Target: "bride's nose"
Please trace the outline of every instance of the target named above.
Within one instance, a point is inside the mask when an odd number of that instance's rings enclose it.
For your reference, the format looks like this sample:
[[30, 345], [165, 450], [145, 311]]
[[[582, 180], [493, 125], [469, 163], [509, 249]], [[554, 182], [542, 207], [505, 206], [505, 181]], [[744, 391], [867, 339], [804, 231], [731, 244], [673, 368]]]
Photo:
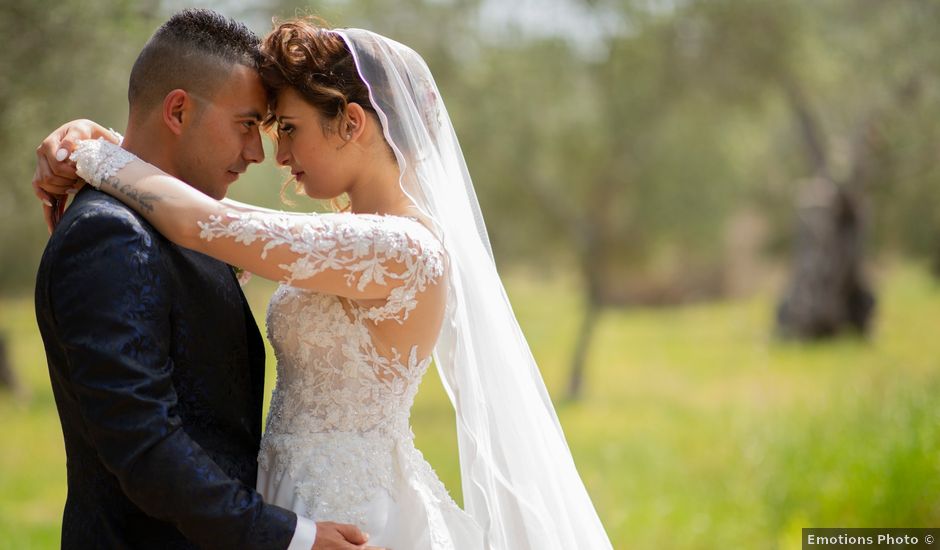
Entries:
[[289, 140], [288, 140], [282, 138], [277, 140], [276, 157], [276, 161], [279, 165], [286, 166], [289, 164], [291, 158]]

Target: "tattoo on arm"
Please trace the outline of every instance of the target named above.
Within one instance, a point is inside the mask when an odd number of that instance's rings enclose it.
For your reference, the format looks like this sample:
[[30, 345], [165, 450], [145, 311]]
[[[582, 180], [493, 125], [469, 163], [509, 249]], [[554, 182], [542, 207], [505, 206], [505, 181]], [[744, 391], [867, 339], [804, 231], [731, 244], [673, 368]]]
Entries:
[[132, 201], [136, 202], [140, 209], [148, 213], [153, 213], [154, 209], [154, 203], [161, 201], [161, 197], [153, 193], [147, 192], [142, 192], [131, 185], [126, 183], [122, 183], [116, 176], [112, 176], [102, 183], [111, 187]]

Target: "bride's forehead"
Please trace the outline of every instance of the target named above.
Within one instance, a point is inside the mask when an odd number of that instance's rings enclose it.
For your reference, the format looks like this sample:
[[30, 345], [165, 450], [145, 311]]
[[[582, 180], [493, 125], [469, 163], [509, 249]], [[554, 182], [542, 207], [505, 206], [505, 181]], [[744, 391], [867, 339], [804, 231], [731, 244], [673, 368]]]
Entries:
[[301, 96], [299, 92], [293, 88], [288, 87], [278, 91], [276, 98], [275, 107], [274, 111], [279, 115], [283, 114], [285, 111], [289, 111], [293, 114], [306, 114], [316, 110], [313, 106]]

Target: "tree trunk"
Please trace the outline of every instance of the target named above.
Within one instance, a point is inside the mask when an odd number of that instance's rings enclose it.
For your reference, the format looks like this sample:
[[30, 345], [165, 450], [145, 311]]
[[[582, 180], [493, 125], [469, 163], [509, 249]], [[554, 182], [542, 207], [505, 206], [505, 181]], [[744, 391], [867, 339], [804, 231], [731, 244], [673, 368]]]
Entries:
[[587, 307], [577, 339], [572, 359], [567, 398], [572, 401], [580, 398], [583, 385], [585, 365], [595, 327], [606, 297], [603, 277], [602, 228], [597, 225], [583, 221], [572, 226], [577, 242], [580, 246], [581, 254], [580, 262], [586, 294]]
[[828, 178], [821, 176], [812, 179], [804, 188], [799, 198], [795, 258], [791, 282], [778, 308], [777, 317], [777, 332], [784, 338], [808, 340], [829, 337], [848, 329], [862, 335], [867, 334], [874, 313], [875, 299], [863, 271], [863, 216], [859, 199], [845, 186], [839, 185]]
[[[795, 78], [786, 78], [783, 83], [785, 94], [799, 130], [810, 170], [816, 175], [801, 189], [797, 207], [797, 224], [793, 271], [790, 283], [777, 309], [777, 331], [781, 337], [805, 340], [826, 338], [848, 330], [867, 336], [875, 310], [875, 296], [864, 274], [864, 241], [865, 219], [862, 202], [877, 140], [877, 126], [892, 109], [876, 107], [862, 120], [852, 141], [850, 170], [844, 180], [837, 182], [831, 174], [823, 129]], [[901, 82], [894, 95], [900, 103], [917, 92], [916, 77]]]
[[16, 378], [12, 369], [12, 365], [9, 356], [5, 335], [0, 334], [0, 389], [17, 392], [19, 388]]
[[589, 300], [585, 316], [582, 322], [572, 359], [572, 365], [567, 394], [567, 398], [572, 401], [580, 398], [584, 379], [585, 364], [593, 335], [601, 310], [600, 305], [593, 300]]

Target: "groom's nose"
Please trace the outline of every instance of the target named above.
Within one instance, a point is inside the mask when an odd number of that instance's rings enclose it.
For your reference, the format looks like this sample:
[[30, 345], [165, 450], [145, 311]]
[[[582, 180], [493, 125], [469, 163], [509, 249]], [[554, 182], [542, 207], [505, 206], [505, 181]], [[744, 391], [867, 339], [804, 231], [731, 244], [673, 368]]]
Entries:
[[250, 136], [243, 150], [242, 157], [249, 163], [261, 163], [264, 159], [264, 151], [260, 131], [256, 125], [250, 135]]

